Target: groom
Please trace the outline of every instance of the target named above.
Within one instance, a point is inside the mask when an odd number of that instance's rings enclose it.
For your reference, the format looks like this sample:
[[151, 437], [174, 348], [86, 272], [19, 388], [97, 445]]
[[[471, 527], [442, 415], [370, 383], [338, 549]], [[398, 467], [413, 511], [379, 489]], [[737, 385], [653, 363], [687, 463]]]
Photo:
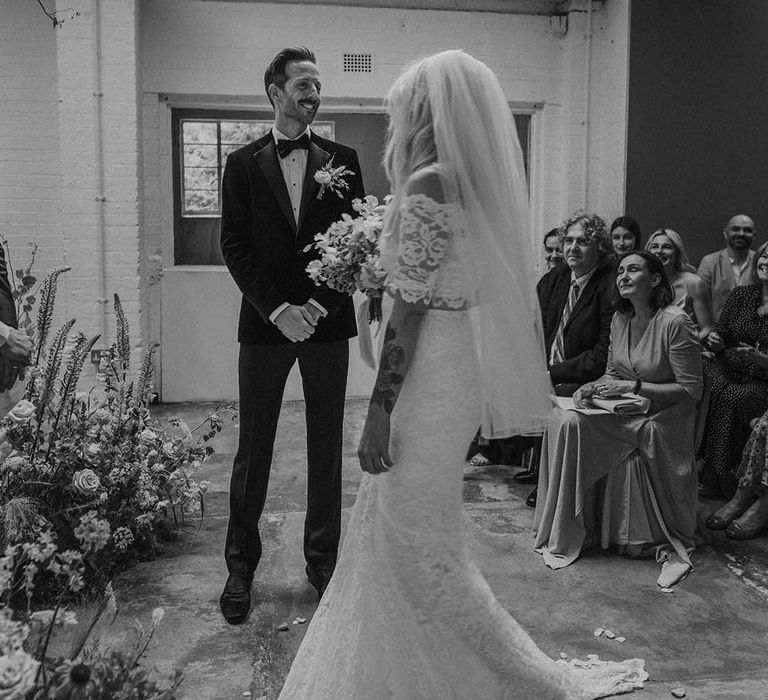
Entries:
[[[285, 383], [293, 364], [298, 360], [306, 406], [308, 458], [308, 489], [304, 541], [307, 577], [321, 597], [333, 572], [340, 537], [342, 434], [348, 360], [348, 339], [357, 333], [351, 297], [311, 282], [304, 269], [318, 255], [303, 249], [345, 213], [353, 214], [352, 199], [365, 196], [357, 154], [353, 149], [322, 138], [309, 129], [320, 104], [321, 83], [313, 52], [303, 47], [285, 49], [276, 55], [264, 73], [265, 89], [275, 113], [274, 127], [266, 135], [228, 155], [222, 183], [221, 249], [228, 268], [243, 295], [239, 320], [239, 390], [240, 412], [239, 445], [234, 461], [230, 489], [230, 515], [225, 554], [229, 575], [219, 602], [223, 615], [231, 625], [243, 622], [250, 611], [252, 579], [263, 550], [258, 525], [265, 502], [274, 441]], [[337, 181], [321, 189], [313, 176], [333, 158], [333, 169], [344, 165], [353, 173], [342, 176], [349, 189]]]

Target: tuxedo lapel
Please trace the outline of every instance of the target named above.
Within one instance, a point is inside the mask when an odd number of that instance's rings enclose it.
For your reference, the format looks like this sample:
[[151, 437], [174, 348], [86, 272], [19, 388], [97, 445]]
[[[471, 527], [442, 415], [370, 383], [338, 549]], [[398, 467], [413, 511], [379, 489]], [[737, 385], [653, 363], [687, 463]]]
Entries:
[[302, 196], [299, 214], [298, 228], [300, 229], [307, 212], [316, 197], [320, 185], [314, 180], [314, 175], [317, 170], [325, 165], [331, 159], [331, 154], [324, 150], [313, 141], [310, 141], [308, 152], [307, 162], [302, 191]]
[[297, 230], [289, 195], [279, 163], [274, 141], [271, 137], [265, 146], [254, 154], [255, 159], [270, 187], [284, 215], [294, 232]]

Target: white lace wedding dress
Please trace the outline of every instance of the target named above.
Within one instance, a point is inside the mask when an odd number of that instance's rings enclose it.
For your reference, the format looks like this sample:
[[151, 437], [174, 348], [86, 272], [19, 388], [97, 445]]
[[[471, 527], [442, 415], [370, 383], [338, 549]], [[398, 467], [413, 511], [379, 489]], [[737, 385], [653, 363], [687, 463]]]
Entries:
[[364, 474], [335, 573], [310, 624], [280, 695], [281, 700], [471, 700], [593, 698], [629, 691], [646, 677], [640, 660], [607, 664], [581, 672], [546, 656], [494, 596], [479, 570], [470, 561], [463, 526], [462, 491], [463, 457], [480, 421], [476, 355], [469, 313], [461, 308], [462, 275], [449, 246], [429, 245], [452, 228], [451, 208], [422, 196], [410, 199], [401, 224], [401, 247], [406, 246], [411, 269], [400, 275], [398, 288], [405, 299], [421, 297], [425, 278], [431, 278], [430, 305], [455, 308], [430, 308], [424, 316], [413, 361], [392, 415], [391, 456], [395, 464], [389, 472], [375, 476]]

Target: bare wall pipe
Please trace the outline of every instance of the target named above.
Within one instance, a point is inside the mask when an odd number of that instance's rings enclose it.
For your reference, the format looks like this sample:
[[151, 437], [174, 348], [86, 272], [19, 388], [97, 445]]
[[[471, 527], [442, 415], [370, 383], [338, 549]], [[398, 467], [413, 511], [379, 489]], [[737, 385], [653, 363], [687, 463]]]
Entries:
[[589, 209], [588, 194], [589, 196], [589, 150], [591, 107], [591, 60], [592, 38], [592, 0], [588, 0], [586, 39], [586, 71], [584, 93], [585, 110], [584, 119], [584, 150], [582, 179], [583, 183], [583, 194], [582, 201], [585, 208]]
[[98, 290], [99, 296], [97, 300], [100, 310], [100, 344], [103, 348], [108, 336], [107, 311], [106, 245], [106, 196], [104, 192], [103, 104], [102, 71], [102, 43], [100, 5], [100, 0], [93, 0], [93, 12], [95, 32], [95, 89], [93, 93], [95, 109], [95, 168], [97, 191], [95, 199], [98, 207], [97, 218], [97, 253], [98, 275]]

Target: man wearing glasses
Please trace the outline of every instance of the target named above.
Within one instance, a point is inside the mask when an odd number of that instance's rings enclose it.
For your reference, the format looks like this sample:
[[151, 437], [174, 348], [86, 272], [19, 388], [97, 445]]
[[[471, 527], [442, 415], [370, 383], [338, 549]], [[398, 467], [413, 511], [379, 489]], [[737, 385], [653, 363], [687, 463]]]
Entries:
[[751, 248], [755, 235], [755, 227], [753, 219], [746, 215], [740, 214], [731, 218], [723, 232], [726, 248], [707, 255], [703, 258], [698, 269], [698, 274], [708, 287], [713, 309], [713, 319], [717, 321], [727, 298], [732, 289], [737, 286], [752, 284], [752, 263], [755, 252]]

